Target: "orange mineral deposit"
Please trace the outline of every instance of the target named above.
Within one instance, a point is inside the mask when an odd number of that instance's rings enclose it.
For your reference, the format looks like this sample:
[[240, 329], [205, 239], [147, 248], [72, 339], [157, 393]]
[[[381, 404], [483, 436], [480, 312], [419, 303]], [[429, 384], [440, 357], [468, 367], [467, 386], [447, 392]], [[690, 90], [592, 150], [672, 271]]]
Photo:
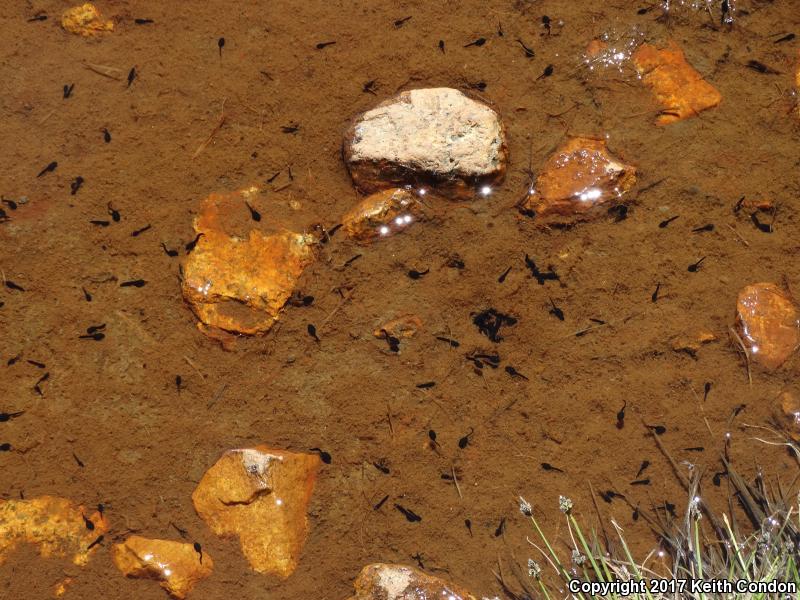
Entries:
[[9, 553], [23, 543], [33, 544], [38, 547], [39, 554], [44, 558], [57, 557], [68, 557], [75, 565], [82, 566], [86, 565], [90, 557], [98, 548], [97, 540], [108, 531], [108, 522], [100, 512], [88, 510], [84, 507], [64, 498], [48, 496], [24, 500], [0, 500], [0, 565], [5, 561]]
[[444, 580], [425, 573], [419, 569], [403, 565], [375, 563], [364, 567], [354, 582], [355, 594], [348, 600], [425, 600], [429, 599], [454, 600], [477, 600], [476, 596], [459, 586], [451, 584]]
[[201, 549], [197, 550], [193, 544], [174, 541], [131, 536], [122, 543], [113, 546], [113, 560], [118, 569], [127, 577], [156, 580], [172, 597], [182, 600], [194, 587], [197, 583], [210, 575], [213, 569], [213, 561], [209, 555]]
[[650, 87], [663, 108], [656, 121], [657, 125], [664, 125], [698, 115], [702, 111], [718, 106], [722, 98], [718, 90], [706, 81], [686, 60], [683, 52], [676, 43], [670, 42], [667, 48], [661, 49], [646, 43], [641, 45], [633, 55], [634, 65], [646, 84]]
[[604, 140], [590, 137], [572, 137], [548, 158], [533, 188], [521, 204], [522, 208], [535, 214], [538, 219], [565, 221], [586, 219], [599, 214], [594, 208], [605, 204], [614, 205], [636, 182], [636, 167], [621, 162], [611, 155]]
[[229, 450], [206, 472], [192, 495], [193, 504], [197, 513], [218, 536], [238, 536], [243, 553], [256, 572], [271, 574], [286, 578], [296, 569], [308, 529], [307, 511], [320, 463], [319, 455], [284, 451], [261, 445], [251, 448]]
[[101, 33], [113, 31], [114, 25], [112, 21], [104, 21], [98, 9], [92, 3], [86, 3], [69, 9], [62, 14], [61, 23], [62, 27], [67, 31], [85, 37], [90, 37]]
[[182, 289], [184, 297], [203, 325], [197, 324], [203, 331], [216, 330], [246, 334], [267, 332], [278, 319], [280, 313], [293, 291], [298, 278], [314, 258], [315, 236], [283, 230], [267, 234], [253, 228], [246, 236], [232, 235], [225, 231], [221, 218], [233, 205], [242, 204], [258, 191], [254, 187], [240, 192], [229, 194], [212, 194], [205, 199], [193, 226], [197, 235], [197, 245], [184, 261]]
[[784, 363], [800, 344], [800, 321], [796, 307], [788, 294], [775, 284], [769, 283], [757, 283], [744, 287], [739, 294], [737, 304], [737, 324], [741, 338], [746, 347], [752, 361], [770, 370], [776, 369]]

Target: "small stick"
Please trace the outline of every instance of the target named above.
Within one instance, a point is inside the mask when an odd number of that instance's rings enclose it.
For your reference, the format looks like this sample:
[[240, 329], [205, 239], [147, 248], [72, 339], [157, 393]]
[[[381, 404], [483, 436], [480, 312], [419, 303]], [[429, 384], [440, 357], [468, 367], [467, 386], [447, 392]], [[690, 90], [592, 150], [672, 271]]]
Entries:
[[229, 385], [227, 383], [223, 383], [221, 387], [217, 391], [212, 399], [206, 407], [210, 409], [216, 402], [220, 400]]
[[734, 227], [729, 224], [726, 223], [726, 225], [746, 247], [749, 247], [749, 243], [742, 237]]
[[741, 338], [732, 327], [729, 326], [729, 333], [732, 335], [739, 345], [741, 351], [744, 355], [746, 362], [747, 373], [748, 379], [748, 383], [752, 386], [751, 368], [749, 355], [743, 342]]
[[[122, 79], [121, 70], [113, 67], [102, 65], [87, 63], [83, 63], [84, 67], [102, 76], [118, 81]], [[115, 75], [115, 71], [121, 74], [119, 75]]]
[[343, 306], [345, 302], [349, 301], [352, 295], [354, 290], [350, 290], [344, 295], [343, 295], [337, 305], [328, 315], [321, 323], [317, 328], [317, 332], [321, 332], [323, 328], [338, 311]]
[[389, 405], [387, 403], [387, 417], [388, 425], [392, 436], [393, 438], [395, 433], [394, 429], [391, 416], [391, 409]]
[[45, 123], [45, 122], [57, 111], [53, 110], [48, 113], [39, 121], [39, 125], [41, 125]]
[[210, 143], [214, 137], [222, 127], [226, 119], [226, 116], [224, 111], [224, 107], [226, 99], [223, 99], [222, 104], [222, 110], [221, 115], [217, 124], [210, 134], [200, 145], [195, 152], [192, 157], [193, 159], [197, 157]]
[[206, 376], [198, 367], [195, 362], [191, 360], [188, 356], [183, 356], [184, 360], [198, 373], [203, 380], [205, 380]]
[[457, 477], [455, 472], [454, 465], [451, 464], [451, 471], [453, 478], [459, 497], [463, 500], [463, 496], [461, 491], [460, 488]]

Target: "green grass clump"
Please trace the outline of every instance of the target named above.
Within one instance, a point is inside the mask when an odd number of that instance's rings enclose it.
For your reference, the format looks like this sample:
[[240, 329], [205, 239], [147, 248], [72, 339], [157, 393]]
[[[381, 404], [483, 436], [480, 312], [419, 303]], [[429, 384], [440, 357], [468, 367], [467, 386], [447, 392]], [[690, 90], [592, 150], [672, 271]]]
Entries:
[[[530, 521], [537, 537], [528, 540], [535, 554], [527, 562], [527, 576], [517, 567], [515, 574], [522, 591], [516, 590], [500, 571], [496, 574], [506, 593], [516, 600], [568, 598], [587, 600], [594, 598], [629, 598], [637, 600], [713, 600], [719, 598], [746, 600], [800, 598], [800, 593], [779, 593], [768, 588], [737, 590], [736, 581], [757, 583], [792, 582], [800, 592], [800, 495], [790, 500], [781, 485], [768, 488], [760, 471], [754, 482], [748, 483], [735, 471], [725, 457], [721, 459], [727, 475], [729, 510], [719, 516], [703, 501], [699, 491], [703, 475], [693, 465], [686, 477], [655, 435], [657, 443], [672, 464], [687, 493], [686, 512], [680, 517], [665, 510], [637, 511], [648, 523], [659, 542], [657, 548], [639, 559], [633, 558], [623, 530], [612, 518], [610, 527], [601, 523], [599, 531], [585, 532], [575, 514], [572, 501], [562, 496], [558, 505], [565, 518], [567, 534], [558, 544], [550, 540], [537, 522], [532, 505], [520, 497], [520, 510]], [[572, 580], [579, 582], [630, 582], [627, 590], [570, 590]], [[690, 583], [699, 579], [716, 588], [703, 589]], [[741, 524], [735, 517], [737, 505], [746, 516]], [[800, 458], [800, 450], [789, 440], [786, 444]], [[730, 582], [732, 589], [727, 590], [718, 582]], [[685, 580], [684, 585], [669, 580]]]

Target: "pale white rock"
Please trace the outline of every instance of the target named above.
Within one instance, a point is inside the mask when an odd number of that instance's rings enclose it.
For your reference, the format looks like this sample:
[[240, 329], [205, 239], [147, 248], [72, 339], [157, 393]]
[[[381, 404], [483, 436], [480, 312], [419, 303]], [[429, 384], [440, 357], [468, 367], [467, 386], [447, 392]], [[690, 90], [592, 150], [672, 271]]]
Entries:
[[357, 117], [345, 135], [343, 154], [354, 183], [362, 192], [370, 193], [391, 187], [410, 185], [421, 188], [432, 186], [448, 196], [468, 197], [477, 193], [487, 195], [504, 178], [508, 154], [504, 128], [498, 113], [488, 105], [451, 88], [429, 88], [402, 92]]

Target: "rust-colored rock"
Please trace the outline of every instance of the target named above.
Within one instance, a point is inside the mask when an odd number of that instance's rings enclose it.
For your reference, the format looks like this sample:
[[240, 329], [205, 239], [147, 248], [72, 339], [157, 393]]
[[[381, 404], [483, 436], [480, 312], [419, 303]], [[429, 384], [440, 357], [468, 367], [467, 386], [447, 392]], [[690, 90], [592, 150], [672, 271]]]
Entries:
[[376, 563], [364, 567], [354, 582], [355, 594], [350, 600], [477, 600], [476, 596], [459, 586], [450, 584], [444, 580], [427, 574], [417, 568], [401, 565]]
[[419, 192], [415, 192], [408, 188], [391, 188], [386, 190], [374, 193], [365, 198], [345, 215], [342, 220], [344, 230], [348, 237], [362, 244], [367, 244], [378, 238], [387, 237], [404, 230], [412, 224], [424, 217], [421, 203], [418, 196]]
[[776, 369], [784, 363], [800, 344], [800, 323], [797, 310], [791, 298], [777, 285], [770, 283], [757, 283], [744, 287], [739, 294], [737, 304], [737, 324], [741, 338], [744, 343], [752, 361], [770, 370]]
[[717, 336], [713, 332], [706, 330], [701, 330], [692, 335], [682, 335], [677, 337], [672, 340], [672, 347], [675, 352], [684, 352], [694, 358], [702, 346], [718, 340]]
[[108, 531], [108, 522], [100, 512], [87, 510], [84, 506], [76, 504], [68, 499], [50, 496], [42, 496], [37, 498], [26, 500], [0, 500], [0, 565], [5, 561], [9, 553], [23, 543], [36, 545], [41, 556], [45, 558], [56, 557], [67, 557], [76, 565], [84, 566], [98, 547], [94, 542]]
[[383, 339], [388, 335], [397, 338], [407, 338], [415, 336], [423, 327], [423, 321], [416, 315], [406, 314], [387, 322], [373, 332], [373, 336]]
[[122, 543], [113, 546], [113, 560], [118, 569], [127, 577], [156, 580], [173, 598], [184, 599], [197, 583], [210, 575], [213, 569], [213, 559], [205, 552], [196, 550], [193, 544], [159, 539], [150, 539], [138, 536], [131, 536]]
[[357, 117], [345, 135], [343, 151], [345, 161], [355, 185], [362, 193], [372, 193], [383, 189], [408, 185], [431, 187], [448, 196], [470, 198], [476, 193], [487, 195], [504, 178], [508, 156], [504, 128], [498, 114], [489, 106], [449, 87], [404, 91]]
[[308, 530], [307, 511], [320, 463], [319, 455], [284, 451], [261, 445], [252, 448], [228, 450], [205, 474], [192, 495], [194, 506], [198, 514], [218, 536], [238, 536], [243, 553], [255, 572], [273, 574], [285, 578], [295, 570]]
[[657, 125], [664, 125], [698, 115], [702, 111], [718, 106], [722, 98], [718, 90], [706, 81], [686, 60], [683, 52], [675, 42], [670, 42], [667, 48], [661, 49], [646, 43], [639, 46], [633, 56], [635, 66], [647, 86], [651, 88], [663, 108], [656, 121]]
[[533, 188], [521, 204], [521, 208], [546, 221], [567, 221], [588, 219], [603, 213], [595, 208], [603, 206], [607, 208], [616, 204], [619, 200], [636, 182], [636, 167], [621, 162], [611, 155], [602, 139], [583, 137], [574, 137], [569, 139], [547, 160]]
[[268, 331], [277, 320], [299, 277], [314, 257], [313, 249], [316, 239], [311, 235], [282, 230], [270, 235], [252, 229], [246, 237], [228, 235], [221, 223], [221, 214], [230, 203], [242, 202], [258, 191], [254, 187], [241, 192], [230, 194], [211, 194], [203, 203], [200, 214], [195, 220], [194, 229], [199, 238], [194, 249], [184, 261], [182, 289], [185, 298], [201, 322], [198, 326], [203, 330], [207, 328], [245, 334], [256, 334]]
[[777, 409], [775, 415], [784, 432], [787, 435], [796, 442], [800, 442], [800, 400], [795, 393], [788, 391], [783, 391], [778, 395], [777, 402]]
[[69, 9], [62, 14], [61, 25], [66, 31], [85, 37], [91, 37], [101, 33], [114, 31], [114, 23], [111, 21], [104, 21], [98, 9], [92, 3], [86, 3]]

